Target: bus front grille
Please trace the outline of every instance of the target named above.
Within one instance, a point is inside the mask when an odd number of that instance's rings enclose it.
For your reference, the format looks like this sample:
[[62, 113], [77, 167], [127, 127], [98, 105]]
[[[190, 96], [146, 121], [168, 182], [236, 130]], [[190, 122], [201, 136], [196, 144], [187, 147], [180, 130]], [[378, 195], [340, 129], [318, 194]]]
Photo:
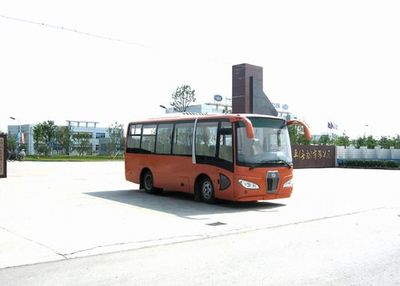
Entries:
[[267, 174], [266, 181], [267, 179], [267, 193], [276, 193], [278, 188], [279, 182], [279, 172], [277, 171], [269, 171]]

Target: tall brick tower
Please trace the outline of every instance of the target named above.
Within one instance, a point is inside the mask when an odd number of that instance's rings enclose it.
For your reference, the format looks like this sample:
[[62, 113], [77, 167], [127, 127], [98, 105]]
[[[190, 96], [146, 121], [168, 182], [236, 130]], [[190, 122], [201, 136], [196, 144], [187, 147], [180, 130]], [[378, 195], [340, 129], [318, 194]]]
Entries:
[[277, 116], [278, 114], [276, 110], [266, 95], [263, 91], [263, 72], [262, 67], [257, 66], [244, 63], [242, 64], [232, 66], [232, 113], [253, 113]]

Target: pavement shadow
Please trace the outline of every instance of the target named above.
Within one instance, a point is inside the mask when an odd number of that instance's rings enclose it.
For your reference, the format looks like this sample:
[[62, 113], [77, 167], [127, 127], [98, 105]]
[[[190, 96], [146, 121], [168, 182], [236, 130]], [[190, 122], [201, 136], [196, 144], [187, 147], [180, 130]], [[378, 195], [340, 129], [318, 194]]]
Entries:
[[286, 206], [285, 204], [266, 202], [267, 201], [251, 202], [239, 202], [219, 201], [215, 204], [211, 205], [194, 201], [193, 195], [185, 193], [168, 191], [158, 195], [152, 195], [140, 190], [110, 190], [112, 191], [90, 192], [84, 194], [100, 198], [110, 200], [130, 205], [168, 213], [181, 217], [192, 219], [191, 216], [212, 214], [225, 213], [236, 213], [252, 211], [269, 212], [273, 212], [278, 211], [279, 208]]

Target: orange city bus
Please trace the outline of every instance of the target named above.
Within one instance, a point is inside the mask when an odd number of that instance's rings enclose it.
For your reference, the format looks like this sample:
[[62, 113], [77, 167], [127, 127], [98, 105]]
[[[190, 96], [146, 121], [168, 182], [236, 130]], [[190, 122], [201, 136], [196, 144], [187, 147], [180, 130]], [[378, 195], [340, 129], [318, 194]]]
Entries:
[[236, 201], [251, 201], [277, 199], [290, 197], [292, 190], [293, 165], [288, 130], [288, 124], [299, 124], [303, 126], [306, 136], [310, 137], [309, 129], [305, 124], [297, 120], [287, 121], [282, 118], [255, 114], [220, 114], [218, 115], [184, 115], [132, 122], [128, 126], [125, 154], [125, 175], [127, 180], [137, 184], [148, 193], [155, 193], [165, 190], [170, 190], [193, 193], [196, 200], [212, 203], [217, 199]]

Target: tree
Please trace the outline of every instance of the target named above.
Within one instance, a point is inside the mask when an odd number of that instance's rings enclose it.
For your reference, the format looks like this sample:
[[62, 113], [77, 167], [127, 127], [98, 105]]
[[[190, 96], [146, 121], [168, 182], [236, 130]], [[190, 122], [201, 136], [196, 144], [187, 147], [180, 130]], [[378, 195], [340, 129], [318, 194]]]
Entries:
[[43, 125], [42, 123], [38, 123], [33, 129], [33, 135], [34, 145], [34, 149], [37, 154], [43, 154], [47, 155], [49, 153], [49, 149], [44, 143], [44, 134]]
[[119, 151], [123, 149], [124, 143], [124, 139], [123, 124], [119, 124], [117, 121], [108, 128], [109, 138], [110, 136], [110, 141], [107, 146], [107, 150], [109, 154], [114, 155], [118, 154]]
[[90, 140], [92, 137], [93, 136], [89, 133], [80, 132], [78, 133], [74, 133], [72, 136], [72, 137], [74, 144], [74, 150], [76, 150], [81, 157], [84, 153], [85, 154], [91, 153], [92, 149], [92, 145], [90, 141]]
[[54, 121], [49, 120], [42, 123], [42, 127], [44, 143], [49, 147], [50, 151], [51, 154], [52, 152], [54, 147], [56, 130], [57, 126], [54, 123]]
[[310, 143], [311, 142], [307, 140], [303, 130], [303, 128], [298, 125], [291, 125], [288, 127], [290, 139], [292, 145], [309, 145]]
[[68, 126], [60, 126], [56, 128], [55, 133], [55, 140], [57, 151], [61, 151], [63, 153], [67, 155], [69, 155], [70, 151], [71, 151], [72, 139], [72, 132], [70, 127]]
[[17, 149], [17, 135], [11, 134], [13, 135], [9, 135], [7, 139], [7, 148], [9, 152], [13, 152], [14, 151]]
[[393, 147], [396, 149], [400, 149], [400, 135], [395, 136], [397, 137], [393, 137]]
[[331, 136], [324, 134], [326, 135], [321, 135], [321, 136], [318, 141], [318, 144], [321, 145], [331, 145], [333, 144], [333, 140], [329, 137]]
[[338, 137], [334, 140], [334, 144], [337, 146], [344, 146], [346, 147], [350, 145], [350, 141], [349, 137], [345, 134], [342, 134], [344, 135]]
[[366, 140], [366, 145], [368, 149], [374, 149], [377, 145], [377, 140], [374, 139], [372, 135], [371, 135], [367, 137]]
[[388, 149], [395, 144], [392, 143], [394, 143], [393, 140], [385, 136], [381, 136], [380, 141], [379, 139], [378, 144], [382, 147], [380, 148]]
[[353, 141], [353, 144], [357, 147], [355, 148], [359, 148], [363, 146], [367, 146], [368, 149], [373, 149], [377, 146], [377, 142], [373, 137], [371, 134], [370, 136], [366, 137], [367, 136], [360, 137]]
[[195, 92], [194, 88], [193, 91], [189, 85], [182, 85], [181, 87], [180, 85], [172, 95], [172, 101], [169, 105], [173, 106], [176, 111], [181, 112], [185, 112], [191, 103], [196, 101]]
[[54, 145], [55, 137], [55, 133], [56, 127], [53, 121], [48, 120], [43, 122], [36, 125], [33, 129], [34, 148], [37, 153], [47, 155], [52, 152]]

